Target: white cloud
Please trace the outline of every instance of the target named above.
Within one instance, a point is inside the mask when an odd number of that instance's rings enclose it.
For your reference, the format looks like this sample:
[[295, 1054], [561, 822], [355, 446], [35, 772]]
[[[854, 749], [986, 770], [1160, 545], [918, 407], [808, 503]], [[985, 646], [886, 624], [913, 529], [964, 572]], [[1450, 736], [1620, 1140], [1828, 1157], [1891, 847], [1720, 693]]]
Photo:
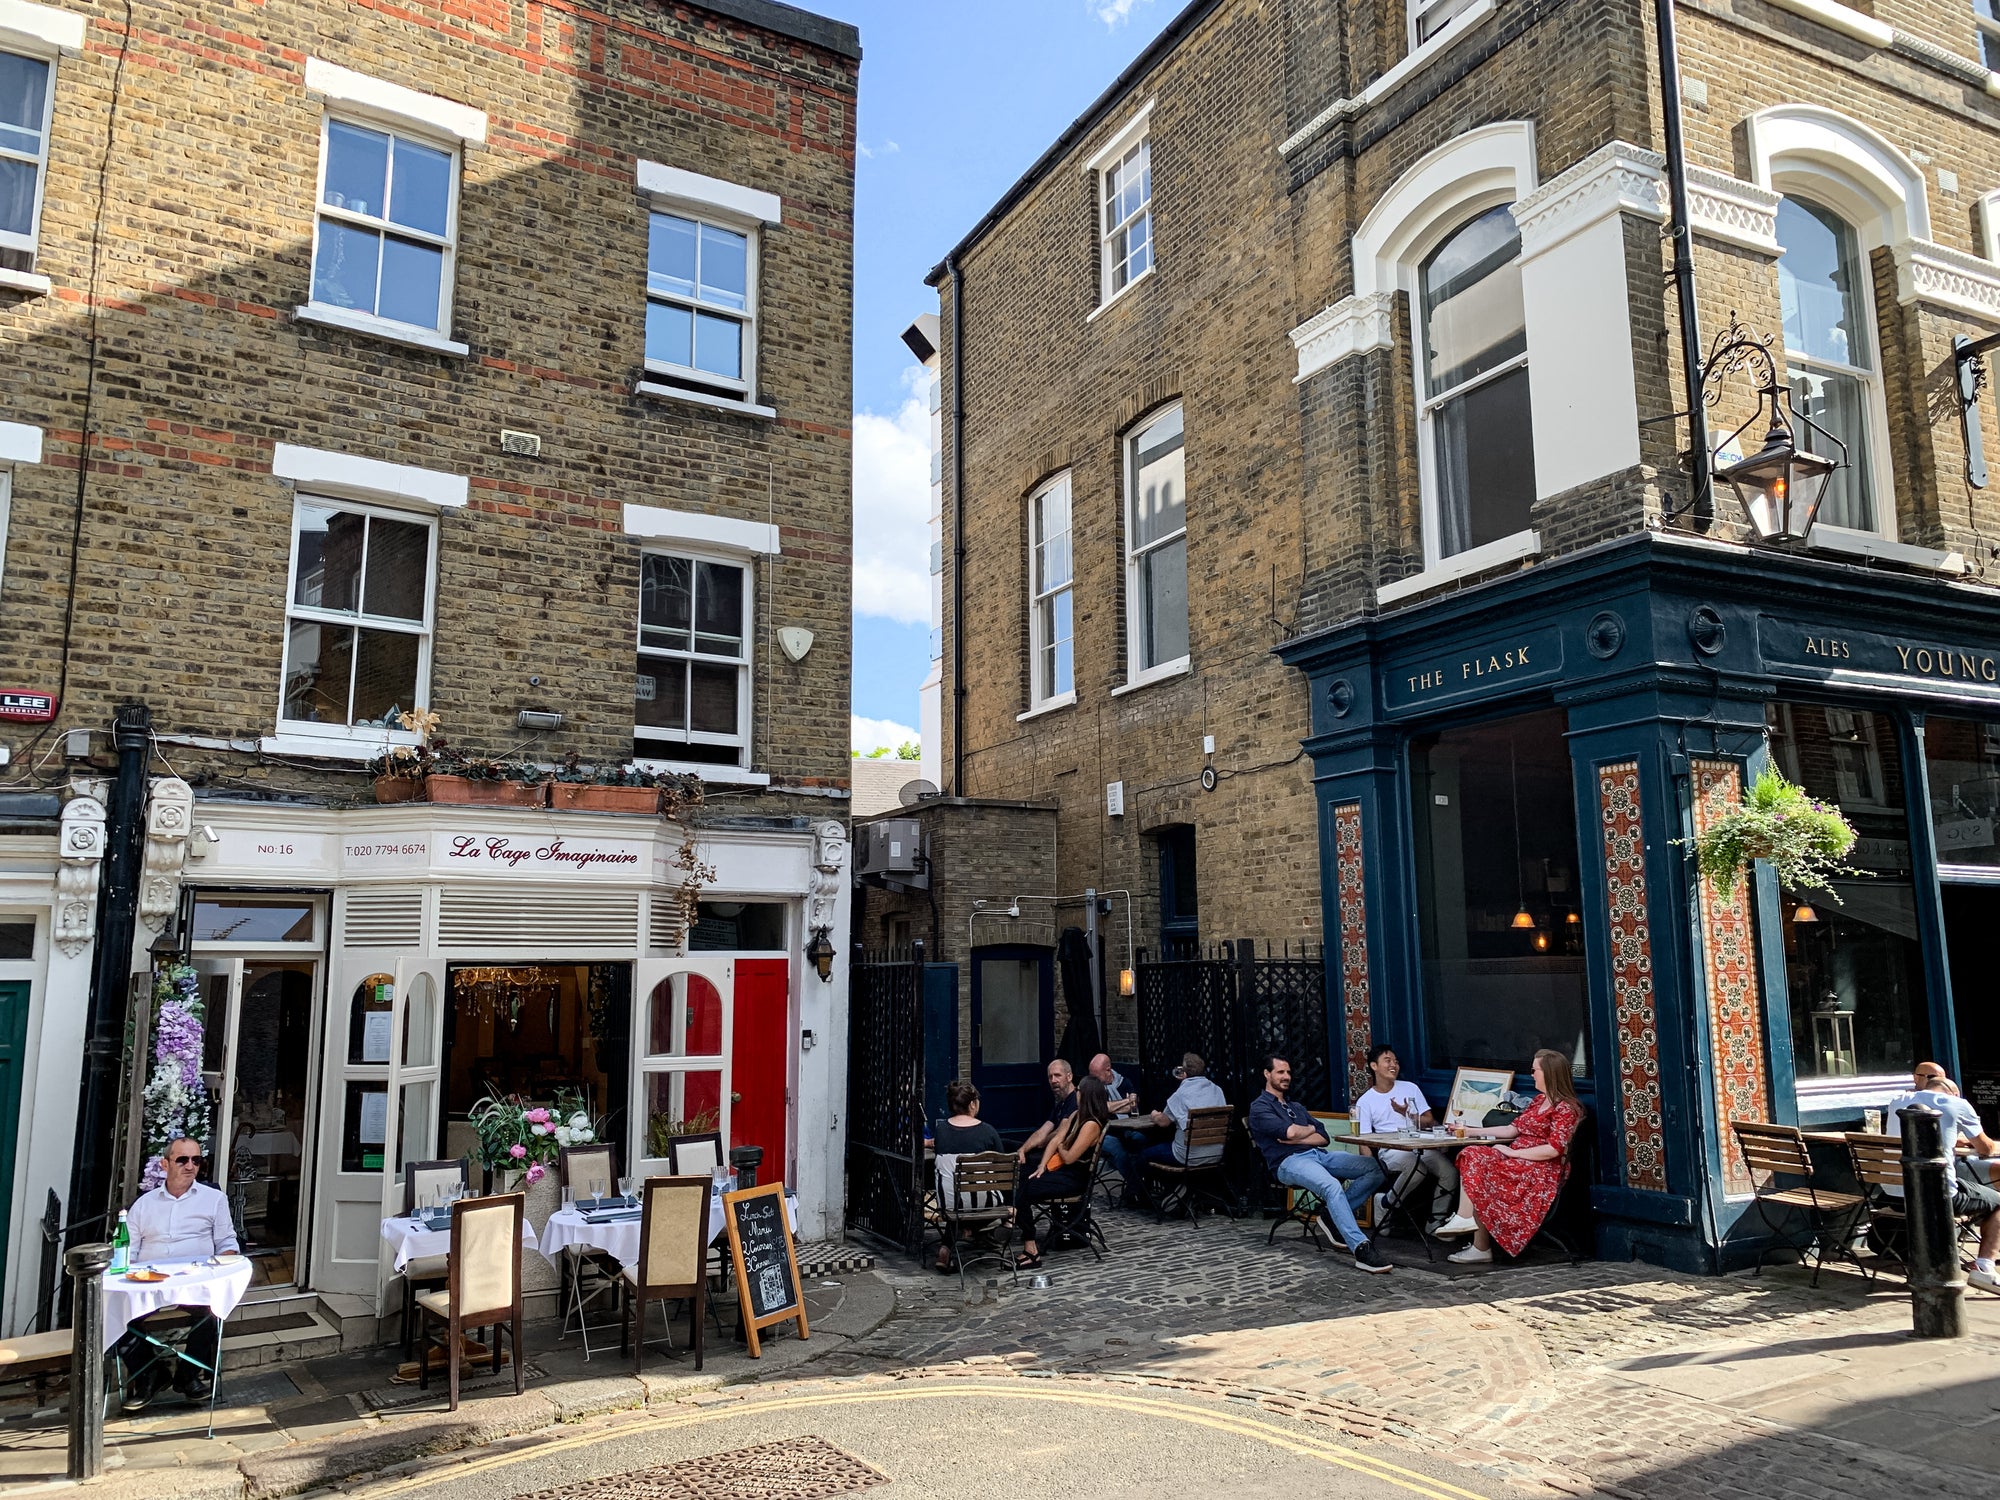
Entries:
[[874, 719], [851, 715], [851, 748], [865, 755], [878, 747], [887, 746], [892, 753], [906, 742], [919, 740], [920, 736], [918, 730], [892, 720]]
[[929, 562], [930, 420], [926, 401], [918, 393], [927, 385], [927, 372], [911, 366], [904, 381], [911, 392], [892, 417], [861, 410], [854, 418], [854, 612], [906, 624], [929, 624]]
[[1137, 5], [1150, 2], [1150, 0], [1089, 0], [1098, 19], [1108, 27], [1114, 27], [1127, 21]]

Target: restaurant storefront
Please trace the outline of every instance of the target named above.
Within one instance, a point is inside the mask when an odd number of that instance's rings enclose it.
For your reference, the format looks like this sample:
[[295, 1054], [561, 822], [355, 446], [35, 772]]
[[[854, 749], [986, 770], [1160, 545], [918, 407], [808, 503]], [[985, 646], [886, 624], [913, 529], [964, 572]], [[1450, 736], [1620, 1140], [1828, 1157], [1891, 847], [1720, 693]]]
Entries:
[[[1858, 1128], [1863, 1111], [1906, 1087], [1912, 1061], [1934, 1056], [1958, 1077], [1992, 1129], [2000, 1128], [2000, 1020], [1985, 952], [2000, 921], [2000, 597], [1986, 590], [1682, 537], [1648, 536], [1594, 550], [1449, 597], [1292, 642], [1280, 654], [1310, 677], [1326, 929], [1339, 940], [1329, 1026], [1347, 1054], [1350, 1092], [1370, 1039], [1390, 1041], [1433, 1098], [1443, 1096], [1456, 1066], [1525, 1067], [1537, 1046], [1566, 1052], [1591, 1115], [1599, 1253], [1701, 1270], [1750, 1255], [1749, 1183], [1730, 1134], [1739, 1119]], [[1823, 892], [1782, 890], [1766, 868], [1726, 893], [1696, 876], [1688, 843], [1767, 762], [1843, 813], [1859, 832], [1850, 875]]]
[[[490, 1092], [550, 1101], [558, 1091], [580, 1095], [619, 1147], [620, 1173], [665, 1173], [666, 1144], [677, 1132], [719, 1131], [726, 1146], [761, 1146], [760, 1180], [784, 1179], [799, 1195], [801, 1237], [818, 1240], [841, 1233], [836, 1125], [844, 1073], [846, 968], [837, 955], [825, 981], [805, 955], [813, 930], [846, 928], [845, 825], [790, 817], [712, 817], [699, 829], [698, 858], [714, 873], [683, 909], [680, 825], [655, 818], [491, 807], [412, 806], [342, 810], [202, 799], [182, 876], [185, 948], [204, 1000], [202, 1069], [214, 1108], [211, 1158], [260, 1284], [377, 1296], [390, 1280], [379, 1221], [402, 1207], [404, 1162], [479, 1154], [470, 1111]], [[66, 1194], [69, 1156], [43, 1141], [44, 1177]], [[72, 1095], [80, 1056], [42, 1066], [67, 1071]]]

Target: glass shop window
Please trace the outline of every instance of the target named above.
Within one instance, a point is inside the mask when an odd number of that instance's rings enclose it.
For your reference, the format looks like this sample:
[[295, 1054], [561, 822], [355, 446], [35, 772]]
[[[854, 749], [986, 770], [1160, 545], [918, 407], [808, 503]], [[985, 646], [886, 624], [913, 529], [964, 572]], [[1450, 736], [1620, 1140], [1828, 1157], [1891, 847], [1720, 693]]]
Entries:
[[1837, 805], [1860, 835], [1847, 863], [1866, 875], [1834, 880], [1828, 890], [1782, 892], [1788, 998], [1797, 1076], [1803, 1079], [1907, 1074], [1914, 1061], [1930, 1054], [1931, 1042], [1907, 819], [1904, 775], [1894, 722], [1882, 715], [1802, 703], [1776, 703], [1767, 708], [1772, 753], [1780, 770], [1817, 799]]
[[1562, 711], [1553, 710], [1416, 738], [1411, 746], [1413, 801], [1427, 1067], [1483, 1066], [1528, 1071], [1533, 1052], [1545, 1046], [1567, 1053], [1579, 1078], [1590, 1072], [1587, 990], [1579, 884], [1573, 776]]
[[1925, 723], [1925, 747], [1937, 860], [1944, 865], [2000, 867], [2000, 840], [1996, 840], [1996, 827], [2000, 827], [2000, 724], [1931, 716]]

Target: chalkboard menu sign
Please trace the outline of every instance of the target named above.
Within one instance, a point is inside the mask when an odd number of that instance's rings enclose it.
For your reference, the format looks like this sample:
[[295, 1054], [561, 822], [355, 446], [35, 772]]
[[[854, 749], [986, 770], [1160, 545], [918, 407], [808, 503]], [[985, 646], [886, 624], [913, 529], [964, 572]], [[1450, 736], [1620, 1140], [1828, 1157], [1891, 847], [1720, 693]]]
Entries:
[[809, 1337], [783, 1183], [775, 1182], [723, 1195], [725, 1223], [748, 1348], [753, 1357], [761, 1357], [759, 1329], [788, 1320], [795, 1320], [800, 1338]]
[[1986, 1071], [1968, 1072], [1964, 1086], [1964, 1097], [1977, 1109], [1987, 1135], [2000, 1134], [2000, 1073]]

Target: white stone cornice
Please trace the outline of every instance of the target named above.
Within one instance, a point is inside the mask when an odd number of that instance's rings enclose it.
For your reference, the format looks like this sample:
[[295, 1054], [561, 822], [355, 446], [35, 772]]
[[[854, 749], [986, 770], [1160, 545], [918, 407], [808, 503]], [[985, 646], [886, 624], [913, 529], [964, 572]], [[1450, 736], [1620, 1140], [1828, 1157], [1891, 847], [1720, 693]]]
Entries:
[[99, 869], [106, 852], [105, 832], [107, 812], [104, 803], [95, 796], [79, 794], [66, 801], [61, 814], [54, 931], [55, 944], [63, 954], [73, 957], [89, 946], [95, 937]]
[[1688, 168], [1689, 209], [1693, 234], [1775, 256], [1783, 250], [1776, 238], [1776, 213], [1782, 194], [1691, 163]]
[[1894, 246], [1899, 303], [1922, 302], [1954, 309], [1991, 321], [2000, 322], [2000, 266], [1976, 256], [1928, 241], [1910, 240]]
[[1298, 352], [1299, 370], [1294, 383], [1302, 382], [1320, 370], [1353, 355], [1393, 345], [1395, 296], [1394, 292], [1378, 292], [1345, 298], [1329, 306], [1289, 334]]
[[1523, 260], [1531, 259], [1617, 213], [1631, 213], [1657, 223], [1666, 219], [1665, 158], [1659, 154], [1622, 141], [1613, 140], [1516, 201], [1511, 212], [1521, 235]]

